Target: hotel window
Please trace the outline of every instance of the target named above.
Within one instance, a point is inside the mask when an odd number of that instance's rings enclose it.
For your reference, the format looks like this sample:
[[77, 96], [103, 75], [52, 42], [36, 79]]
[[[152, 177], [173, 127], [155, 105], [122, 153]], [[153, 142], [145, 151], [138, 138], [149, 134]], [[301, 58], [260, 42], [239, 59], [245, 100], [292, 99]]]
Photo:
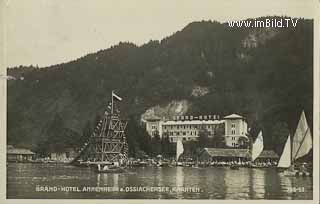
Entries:
[[183, 141], [186, 141], [186, 139], [187, 138], [183, 137]]
[[232, 123], [231, 126], [233, 128], [235, 128], [235, 123]]
[[235, 135], [235, 130], [231, 130], [231, 134]]
[[190, 136], [191, 135], [193, 134], [191, 130]]
[[179, 125], [177, 125], [177, 129], [179, 129]]
[[181, 133], [185, 136], [186, 134], [186, 132]]
[[185, 129], [186, 128], [184, 124], [183, 128]]

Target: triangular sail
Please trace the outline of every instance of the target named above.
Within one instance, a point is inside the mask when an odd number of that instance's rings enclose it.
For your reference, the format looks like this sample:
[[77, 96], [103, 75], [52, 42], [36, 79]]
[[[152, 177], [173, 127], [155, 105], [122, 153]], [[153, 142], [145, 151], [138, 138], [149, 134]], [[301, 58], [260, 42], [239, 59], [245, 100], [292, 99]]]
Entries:
[[253, 144], [252, 149], [252, 161], [254, 161], [258, 156], [259, 158], [259, 156], [263, 150], [264, 146], [263, 141], [262, 131], [260, 131], [258, 135], [258, 136]]
[[179, 157], [183, 152], [184, 150], [182, 142], [179, 138], [177, 141], [176, 150], [176, 159], [178, 162]]
[[281, 156], [279, 161], [278, 163], [278, 167], [286, 168], [290, 167], [291, 163], [291, 142], [290, 135], [289, 135], [284, 147], [284, 149]]
[[303, 110], [296, 130], [293, 138], [292, 151], [292, 159], [295, 160], [299, 158], [308, 154], [312, 147], [312, 139], [310, 130], [308, 126], [304, 111]]
[[301, 145], [300, 148], [297, 153], [293, 159], [295, 160], [308, 154], [309, 152], [312, 148], [312, 139], [310, 129], [308, 128], [304, 137], [304, 140], [303, 140]]

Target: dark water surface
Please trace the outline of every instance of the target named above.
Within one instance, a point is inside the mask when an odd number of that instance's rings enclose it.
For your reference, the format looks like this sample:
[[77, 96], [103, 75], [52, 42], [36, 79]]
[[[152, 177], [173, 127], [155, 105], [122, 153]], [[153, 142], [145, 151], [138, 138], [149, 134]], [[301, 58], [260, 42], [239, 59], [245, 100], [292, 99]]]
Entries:
[[[70, 198], [105, 199], [216, 199], [312, 199], [312, 177], [287, 177], [278, 172], [277, 169], [259, 169], [241, 168], [238, 170], [232, 170], [226, 167], [213, 167], [203, 168], [181, 167], [169, 167], [157, 168], [153, 167], [135, 168], [128, 169], [128, 173], [114, 174], [96, 174], [92, 168], [77, 167], [64, 164], [51, 164], [9, 163], [7, 167], [7, 198], [61, 198], [65, 199]], [[161, 189], [153, 190], [150, 192], [151, 187], [164, 187]], [[100, 188], [88, 188], [90, 187], [102, 187]], [[136, 187], [142, 187], [139, 189], [133, 189]], [[132, 190], [137, 192], [127, 192]]]

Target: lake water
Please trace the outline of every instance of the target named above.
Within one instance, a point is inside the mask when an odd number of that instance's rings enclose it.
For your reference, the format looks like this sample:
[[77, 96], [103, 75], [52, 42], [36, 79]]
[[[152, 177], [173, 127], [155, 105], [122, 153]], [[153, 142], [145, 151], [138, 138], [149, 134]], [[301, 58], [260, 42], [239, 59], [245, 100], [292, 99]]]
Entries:
[[181, 167], [161, 167], [163, 168], [150, 167], [130, 168], [127, 173], [115, 174], [96, 174], [92, 168], [77, 167], [64, 164], [42, 164], [20, 163], [9, 163], [7, 167], [7, 198], [57, 198], [65, 199], [69, 198], [112, 199], [312, 199], [312, 177], [285, 177], [274, 168], [266, 169], [259, 169], [241, 168], [238, 170], [232, 170], [226, 167], [213, 167], [203, 168]]

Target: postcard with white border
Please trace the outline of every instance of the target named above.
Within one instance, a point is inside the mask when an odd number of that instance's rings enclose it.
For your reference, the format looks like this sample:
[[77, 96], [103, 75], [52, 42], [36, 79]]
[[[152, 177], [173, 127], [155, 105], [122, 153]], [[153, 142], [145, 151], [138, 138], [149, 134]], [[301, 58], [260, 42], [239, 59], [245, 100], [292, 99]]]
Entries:
[[1, 168], [3, 177], [1, 183], [2, 203], [40, 203], [73, 202], [77, 203], [134, 201], [145, 202], [186, 202], [193, 201], [238, 202], [242, 200], [268, 202], [292, 200], [308, 203], [319, 203], [319, 1], [282, 0], [278, 1], [238, 1], [206, 0], [202, 1], [136, 0], [82, 0], [78, 1], [48, 0], [3, 0], [1, 4], [1, 50], [0, 54], [1, 76]]

